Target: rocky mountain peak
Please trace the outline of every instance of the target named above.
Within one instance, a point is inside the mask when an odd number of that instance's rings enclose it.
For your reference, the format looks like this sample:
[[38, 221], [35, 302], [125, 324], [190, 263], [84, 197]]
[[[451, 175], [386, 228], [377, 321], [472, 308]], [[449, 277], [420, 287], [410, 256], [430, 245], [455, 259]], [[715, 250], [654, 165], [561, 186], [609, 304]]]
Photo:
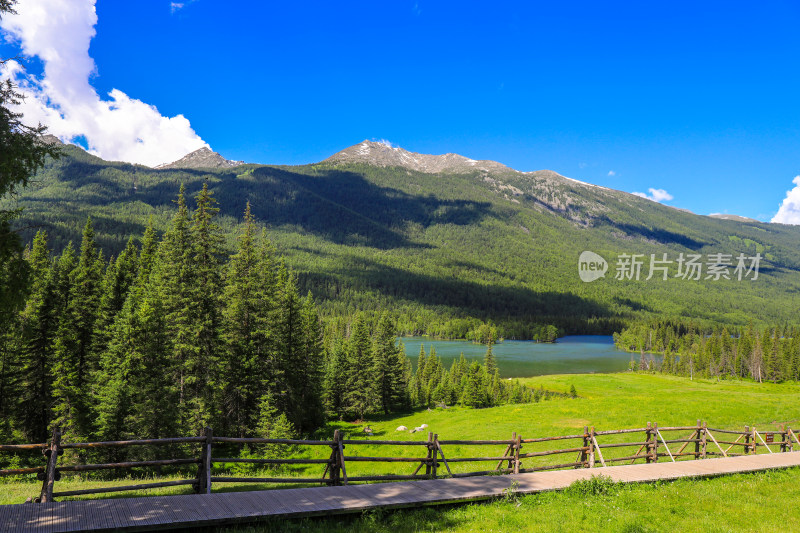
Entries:
[[46, 145], [60, 145], [64, 144], [54, 135], [50, 134], [46, 134], [39, 138], [39, 142]]
[[707, 216], [714, 218], [726, 220], [730, 220], [740, 222], [754, 223], [758, 223], [759, 221], [755, 219], [750, 218], [732, 214], [714, 213]]
[[420, 172], [431, 173], [449, 172], [458, 173], [465, 173], [475, 171], [494, 172], [516, 172], [500, 163], [486, 160], [475, 160], [456, 154], [451, 153], [440, 155], [421, 154], [409, 151], [386, 142], [364, 140], [364, 141], [339, 152], [323, 161], [327, 163], [364, 163], [384, 167], [401, 167]]
[[237, 161], [227, 160], [218, 153], [213, 151], [208, 147], [203, 147], [188, 154], [182, 158], [174, 162], [157, 166], [154, 168], [161, 169], [193, 168], [197, 169], [204, 168], [222, 169], [235, 167], [244, 163], [243, 161]]

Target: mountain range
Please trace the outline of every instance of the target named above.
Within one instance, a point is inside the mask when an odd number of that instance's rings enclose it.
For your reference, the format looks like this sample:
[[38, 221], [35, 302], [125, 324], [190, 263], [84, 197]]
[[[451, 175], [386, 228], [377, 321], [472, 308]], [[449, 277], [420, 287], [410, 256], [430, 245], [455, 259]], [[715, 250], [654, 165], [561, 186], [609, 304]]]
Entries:
[[[476, 321], [490, 320], [505, 326], [512, 336], [525, 336], [527, 324], [556, 323], [566, 332], [608, 332], [633, 319], [662, 316], [725, 324], [776, 323], [793, 320], [800, 300], [800, 229], [727, 215], [721, 218], [697, 215], [629, 194], [564, 177], [552, 171], [519, 172], [497, 162], [474, 160], [457, 154], [421, 155], [381, 142], [363, 141], [315, 164], [296, 166], [247, 164], [227, 160], [206, 147], [159, 168], [102, 160], [73, 145], [64, 145], [62, 158], [48, 162], [14, 202], [25, 209], [18, 223], [26, 240], [39, 228], [45, 229], [55, 250], [77, 240], [87, 216], [92, 215], [99, 243], [108, 255], [118, 252], [130, 236], [140, 236], [149, 219], [162, 232], [169, 222], [181, 182], [192, 196], [207, 182], [219, 202], [221, 223], [232, 250], [246, 202], [298, 276], [301, 287], [312, 292], [326, 314], [339, 317], [360, 310], [392, 310], [405, 332], [454, 335]], [[762, 256], [758, 279], [708, 279], [692, 280], [675, 277], [679, 255], [699, 254], [709, 269], [709, 254], [739, 255]], [[592, 251], [607, 260], [608, 270], [602, 278], [587, 284], [579, 278], [578, 259], [582, 251]], [[644, 265], [640, 279], [615, 279], [622, 255], [641, 254]], [[668, 279], [645, 279], [651, 256], [672, 260]]]

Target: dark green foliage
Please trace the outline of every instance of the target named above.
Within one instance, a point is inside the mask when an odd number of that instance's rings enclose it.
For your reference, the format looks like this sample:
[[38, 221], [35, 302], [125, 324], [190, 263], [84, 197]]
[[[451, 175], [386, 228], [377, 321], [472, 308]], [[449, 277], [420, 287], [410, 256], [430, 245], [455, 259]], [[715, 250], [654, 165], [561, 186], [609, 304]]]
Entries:
[[[320, 319], [311, 296], [299, 298], [294, 274], [273, 258], [274, 248], [263, 236], [257, 236], [249, 208], [238, 251], [225, 262], [214, 217], [213, 198], [206, 189], [196, 198], [198, 207], [191, 219], [181, 190], [172, 226], [160, 241], [151, 226], [145, 229], [140, 250], [131, 240], [119, 256], [104, 263], [94, 243], [92, 219], [86, 224], [79, 256], [70, 245], [53, 261], [43, 232], [38, 233], [26, 260], [34, 277], [25, 308], [16, 316], [13, 330], [0, 337], [0, 410], [5, 414], [0, 429], [2, 438], [44, 442], [50, 426], [60, 426], [68, 439], [117, 439], [198, 434], [200, 424], [210, 424], [227, 434], [250, 436], [269, 427], [281, 434], [311, 433], [324, 422], [324, 354]], [[123, 452], [111, 450], [101, 458], [121, 461]]]
[[344, 412], [363, 420], [367, 414], [373, 412], [379, 405], [378, 389], [375, 374], [374, 360], [369, 333], [364, 317], [359, 315], [352, 326], [353, 332], [348, 342], [347, 355], [347, 374], [344, 392]]
[[[99, 160], [70, 145], [60, 160], [50, 162], [37, 176], [38, 185], [20, 195], [20, 205], [27, 207], [19, 225], [46, 225], [56, 251], [77, 238], [87, 213], [93, 214], [99, 244], [110, 254], [119, 255], [131, 234], [140, 235], [149, 217], [161, 232], [170, 227], [171, 202], [177, 183], [186, 183], [187, 195], [195, 195], [205, 184], [219, 201], [217, 222], [225, 232], [227, 249], [235, 249], [235, 230], [244, 201], [250, 200], [254, 217], [270, 229], [270, 238], [286, 252], [287, 265], [296, 271], [299, 293], [314, 292], [324, 316], [351, 319], [359, 310], [375, 321], [388, 308], [400, 333], [426, 333], [438, 337], [486, 340], [484, 333], [494, 327], [498, 338], [551, 340], [561, 333], [611, 333], [635, 319], [665, 316], [690, 316], [705, 324], [744, 325], [752, 318], [760, 326], [792, 319], [795, 308], [792, 296], [800, 287], [800, 229], [786, 226], [736, 222], [693, 215], [624, 194], [562, 181], [550, 183], [536, 175], [493, 176], [524, 193], [508, 198], [479, 174], [435, 175], [364, 165], [277, 167], [247, 165], [225, 170], [156, 169]], [[617, 280], [612, 276], [614, 256], [623, 253], [653, 254], [716, 253], [764, 256], [758, 281]], [[579, 281], [575, 266], [582, 250], [596, 250], [613, 264], [607, 278], [588, 284]]]
[[[422, 345], [416, 370], [410, 378], [410, 400], [415, 407], [444, 407], [458, 403], [472, 407], [487, 407], [510, 403], [527, 403], [535, 400], [535, 391], [520, 384], [519, 380], [501, 380], [489, 346], [483, 366], [478, 361], [468, 362], [463, 354], [453, 362], [449, 371], [443, 368], [440, 360], [432, 348], [430, 356], [426, 354]], [[488, 372], [486, 361], [493, 365], [492, 371]]]
[[[30, 294], [25, 307], [19, 317], [18, 342], [15, 347], [17, 352], [19, 378], [18, 401], [15, 406], [16, 410], [14, 418], [18, 421], [18, 427], [24, 436], [34, 442], [44, 442], [48, 434], [47, 429], [51, 418], [52, 390], [52, 381], [51, 366], [53, 362], [53, 350], [58, 322], [64, 311], [58, 285], [61, 262], [53, 263], [47, 247], [46, 234], [40, 231], [34, 240], [33, 247], [28, 257], [33, 281]], [[69, 256], [66, 251], [63, 257]]]
[[[725, 378], [749, 378], [759, 381], [771, 381], [800, 380], [800, 327], [767, 327], [760, 331], [750, 326], [739, 328], [709, 328], [677, 320], [664, 320], [633, 325], [614, 335], [616, 346], [624, 350], [641, 352], [643, 360], [648, 361], [643, 370], [690, 376]], [[662, 354], [660, 364], [650, 355], [649, 359], [645, 359], [646, 352]]]
[[[44, 163], [47, 157], [58, 157], [60, 151], [55, 145], [43, 143], [42, 136], [47, 129], [42, 126], [31, 127], [24, 124], [21, 114], [9, 109], [21, 103], [23, 97], [11, 80], [0, 81], [0, 199], [9, 195], [13, 195], [26, 186], [33, 175]], [[18, 232], [12, 228], [12, 221], [18, 217], [21, 211], [11, 207], [0, 206], [0, 330], [5, 334], [16, 320], [16, 314], [23, 306], [28, 287], [30, 270], [23, 256], [23, 246]], [[8, 407], [9, 382], [0, 375], [0, 417]], [[6, 343], [0, 341], [0, 372], [6, 373], [14, 364], [8, 357]], [[13, 7], [17, 0], [3, 0], [0, 4], [0, 19], [4, 13], [15, 13]], [[0, 58], [0, 65], [6, 62]]]

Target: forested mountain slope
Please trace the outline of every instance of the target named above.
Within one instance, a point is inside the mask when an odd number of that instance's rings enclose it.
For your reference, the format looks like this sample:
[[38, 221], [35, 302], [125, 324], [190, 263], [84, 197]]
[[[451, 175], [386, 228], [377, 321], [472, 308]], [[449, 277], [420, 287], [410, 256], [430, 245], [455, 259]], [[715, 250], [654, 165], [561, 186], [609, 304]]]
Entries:
[[[63, 147], [64, 156], [47, 164], [15, 202], [25, 210], [17, 224], [29, 239], [39, 227], [47, 230], [49, 241], [58, 251], [70, 240], [78, 242], [87, 216], [92, 216], [99, 245], [109, 254], [119, 253], [130, 235], [141, 236], [149, 217], [162, 232], [171, 218], [179, 185], [184, 182], [190, 197], [207, 181], [221, 208], [220, 222], [229, 234], [230, 245], [248, 199], [255, 217], [299, 276], [301, 291], [310, 290], [327, 316], [349, 315], [355, 309], [395, 311], [401, 330], [461, 337], [481, 319], [496, 322], [507, 337], [530, 337], [535, 324], [554, 323], [566, 332], [610, 332], [632, 318], [659, 315], [730, 324], [777, 323], [793, 320], [800, 305], [800, 228], [695, 215], [622, 192], [574, 181], [550, 171], [518, 172], [493, 161], [475, 161], [459, 155], [428, 156], [365, 141], [317, 164], [291, 167], [245, 164], [220, 168], [153, 168], [101, 160], [72, 145]], [[651, 253], [675, 261], [679, 254], [701, 254], [703, 263], [714, 253], [750, 256], [762, 254], [758, 279], [689, 280], [675, 277], [678, 264], [672, 263], [668, 281], [657, 275], [646, 281]], [[598, 253], [610, 263], [605, 277], [588, 284], [579, 280], [577, 259], [584, 249]], [[641, 280], [614, 279], [617, 257], [621, 254], [645, 254]]]

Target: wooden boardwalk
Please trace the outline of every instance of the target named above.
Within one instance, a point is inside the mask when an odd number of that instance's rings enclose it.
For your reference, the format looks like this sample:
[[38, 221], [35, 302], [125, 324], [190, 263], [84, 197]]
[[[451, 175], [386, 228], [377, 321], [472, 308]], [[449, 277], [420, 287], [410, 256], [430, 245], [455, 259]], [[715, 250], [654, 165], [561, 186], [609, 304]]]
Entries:
[[521, 494], [563, 489], [575, 481], [602, 474], [620, 482], [643, 482], [695, 477], [708, 477], [738, 473], [800, 466], [800, 452], [790, 452], [714, 459], [553, 471], [510, 475], [342, 486], [261, 491], [111, 499], [0, 506], [0, 531], [5, 533], [18, 532], [121, 531], [144, 531], [243, 523], [271, 517], [299, 517], [351, 513], [373, 508], [401, 508], [490, 499], [502, 496], [513, 481], [517, 481], [516, 491]]

